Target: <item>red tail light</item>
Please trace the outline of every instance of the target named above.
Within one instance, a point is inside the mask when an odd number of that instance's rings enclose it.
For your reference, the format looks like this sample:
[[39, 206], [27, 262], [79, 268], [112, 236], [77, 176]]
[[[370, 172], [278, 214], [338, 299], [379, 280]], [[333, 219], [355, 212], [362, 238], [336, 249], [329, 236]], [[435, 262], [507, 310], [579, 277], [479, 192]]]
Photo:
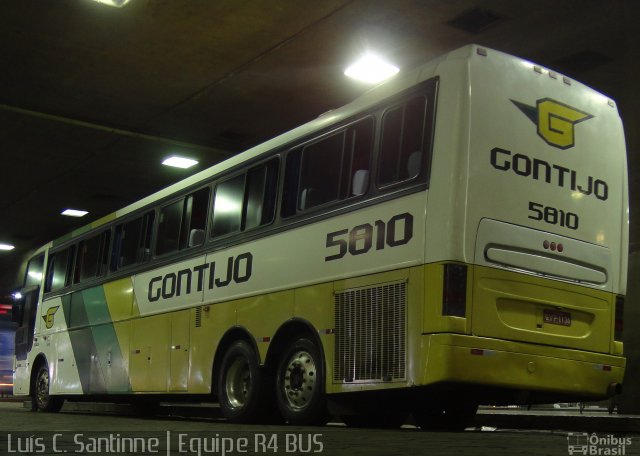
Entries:
[[614, 335], [614, 339], [618, 341], [622, 341], [623, 334], [624, 310], [624, 296], [617, 296], [615, 306], [615, 318]]
[[443, 300], [442, 315], [464, 317], [466, 313], [466, 298], [467, 266], [456, 264], [444, 264]]

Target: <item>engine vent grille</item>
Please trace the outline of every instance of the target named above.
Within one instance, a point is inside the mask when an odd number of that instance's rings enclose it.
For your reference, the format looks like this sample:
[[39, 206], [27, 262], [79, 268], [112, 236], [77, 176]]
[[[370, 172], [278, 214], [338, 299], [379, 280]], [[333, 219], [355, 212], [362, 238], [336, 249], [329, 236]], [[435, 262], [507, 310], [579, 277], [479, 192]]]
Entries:
[[335, 294], [335, 335], [334, 382], [382, 382], [406, 380], [406, 282], [399, 282], [372, 287], [348, 290]]
[[202, 321], [202, 307], [196, 307], [195, 314], [195, 327], [197, 328], [201, 327]]

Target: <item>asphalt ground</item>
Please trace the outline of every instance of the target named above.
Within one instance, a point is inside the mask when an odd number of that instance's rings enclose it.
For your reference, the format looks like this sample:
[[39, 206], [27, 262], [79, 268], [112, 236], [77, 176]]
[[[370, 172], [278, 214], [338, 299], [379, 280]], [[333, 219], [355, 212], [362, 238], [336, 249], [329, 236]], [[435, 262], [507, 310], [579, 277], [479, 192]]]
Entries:
[[[559, 455], [576, 454], [640, 455], [640, 432], [620, 431], [553, 428], [554, 411], [527, 413], [517, 410], [483, 410], [473, 428], [463, 432], [426, 432], [409, 425], [397, 430], [353, 429], [336, 422], [322, 427], [264, 426], [232, 425], [219, 418], [214, 407], [163, 406], [162, 415], [144, 419], [132, 416], [128, 407], [101, 404], [67, 403], [59, 414], [33, 413], [21, 402], [0, 402], [0, 454], [163, 454], [169, 456], [181, 454], [204, 455], [268, 454], [383, 455]], [[578, 417], [572, 411], [561, 412], [567, 422], [590, 423], [595, 421], [623, 423], [634, 418], [599, 413], [596, 418], [592, 412]], [[519, 429], [515, 425], [523, 415], [548, 425]], [[497, 426], [496, 416], [505, 421], [506, 426]]]

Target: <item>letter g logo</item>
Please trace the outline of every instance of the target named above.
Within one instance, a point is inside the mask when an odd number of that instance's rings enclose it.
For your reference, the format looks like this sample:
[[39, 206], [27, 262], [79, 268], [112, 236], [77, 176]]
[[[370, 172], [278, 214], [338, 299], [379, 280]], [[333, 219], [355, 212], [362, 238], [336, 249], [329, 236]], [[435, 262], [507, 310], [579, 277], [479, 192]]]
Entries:
[[531, 106], [512, 100], [511, 101], [533, 122], [537, 125], [537, 132], [540, 137], [550, 145], [564, 150], [575, 146], [575, 124], [592, 118], [594, 116], [557, 101], [549, 98], [546, 98], [537, 100], [536, 107]]

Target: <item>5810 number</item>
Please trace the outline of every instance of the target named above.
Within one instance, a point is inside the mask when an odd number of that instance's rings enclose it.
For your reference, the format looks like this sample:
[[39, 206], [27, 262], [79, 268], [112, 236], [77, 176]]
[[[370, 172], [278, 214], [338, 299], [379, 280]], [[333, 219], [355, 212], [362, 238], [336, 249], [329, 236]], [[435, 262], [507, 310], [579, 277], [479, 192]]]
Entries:
[[367, 253], [374, 245], [374, 232], [375, 234], [375, 250], [381, 250], [387, 247], [394, 247], [406, 244], [410, 241], [413, 235], [413, 216], [409, 213], [402, 213], [392, 217], [386, 222], [380, 220], [376, 220], [373, 225], [369, 223], [358, 225], [351, 229], [344, 229], [328, 233], [326, 239], [326, 248], [338, 248], [338, 253], [324, 257], [326, 262], [343, 258], [348, 253], [355, 256]]
[[560, 209], [533, 202], [529, 202], [529, 207], [530, 215], [527, 217], [534, 220], [543, 221], [549, 224], [562, 226], [573, 230], [577, 230], [579, 226], [579, 218], [577, 214], [570, 212], [566, 212]]

